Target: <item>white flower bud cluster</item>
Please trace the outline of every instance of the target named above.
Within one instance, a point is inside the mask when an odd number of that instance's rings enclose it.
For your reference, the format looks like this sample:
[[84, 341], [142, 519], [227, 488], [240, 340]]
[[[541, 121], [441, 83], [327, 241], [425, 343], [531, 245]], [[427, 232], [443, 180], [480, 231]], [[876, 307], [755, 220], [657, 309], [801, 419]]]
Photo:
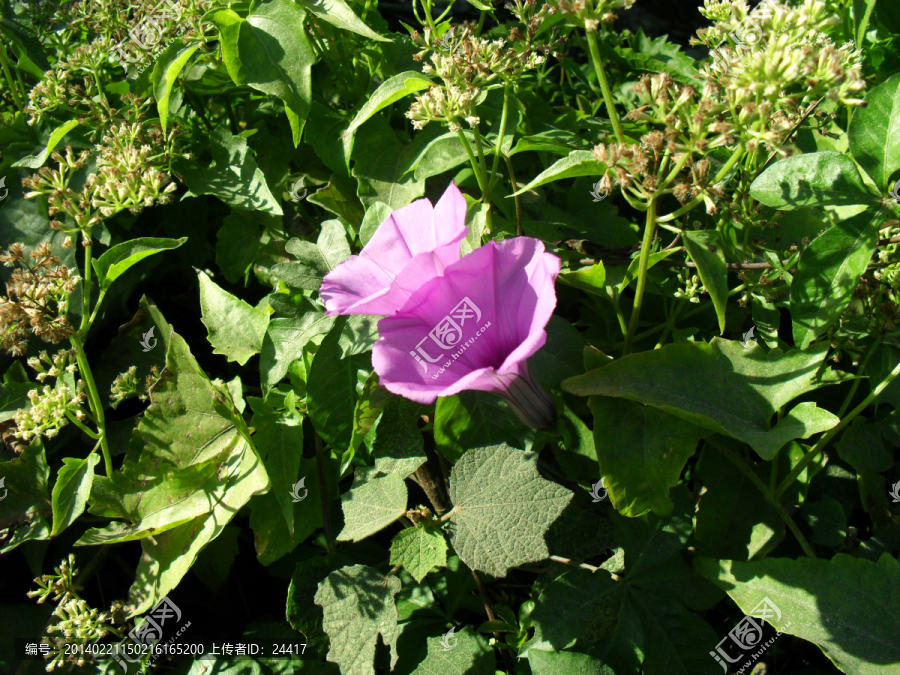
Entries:
[[501, 39], [489, 40], [475, 36], [472, 26], [464, 25], [450, 28], [438, 39], [429, 28], [424, 29], [423, 34], [413, 33], [413, 41], [424, 48], [413, 57], [419, 61], [431, 50], [430, 63], [423, 66], [423, 73], [438, 76], [443, 84], [431, 88], [419, 96], [406, 114], [416, 129], [421, 129], [432, 120], [447, 124], [453, 132], [460, 129], [463, 119], [473, 128], [481, 122], [475, 108], [484, 90], [500, 82], [516, 82], [525, 71], [536, 68], [545, 62], [547, 54], [553, 53], [549, 44], [533, 45], [534, 39], [545, 17], [555, 11], [547, 4], [538, 11], [534, 0], [519, 1], [507, 6], [524, 23], [524, 32], [518, 28], [511, 29], [509, 42]]
[[28, 397], [31, 404], [31, 408], [18, 410], [14, 418], [16, 426], [15, 437], [27, 441], [39, 436], [53, 439], [69, 422], [68, 413], [80, 421], [87, 418], [82, 406], [86, 399], [84, 382], [78, 379], [74, 391], [58, 380], [54, 388], [46, 385], [42, 388], [35, 388], [28, 392]]

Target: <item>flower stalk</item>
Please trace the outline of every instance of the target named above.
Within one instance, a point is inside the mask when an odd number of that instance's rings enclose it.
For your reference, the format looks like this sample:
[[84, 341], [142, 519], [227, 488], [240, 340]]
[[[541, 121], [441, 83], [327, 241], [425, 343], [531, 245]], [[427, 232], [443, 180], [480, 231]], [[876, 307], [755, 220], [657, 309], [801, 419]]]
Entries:
[[623, 356], [630, 353], [633, 340], [639, 321], [644, 293], [646, 286], [649, 258], [656, 227], [656, 196], [649, 201], [646, 223], [643, 237], [639, 263], [638, 278], [633, 308], [624, 342]]
[[625, 138], [624, 133], [619, 116], [616, 110], [611, 90], [609, 85], [600, 53], [597, 38], [597, 28], [586, 27], [586, 35], [592, 63], [600, 85], [606, 109], [618, 143], [625, 143]]

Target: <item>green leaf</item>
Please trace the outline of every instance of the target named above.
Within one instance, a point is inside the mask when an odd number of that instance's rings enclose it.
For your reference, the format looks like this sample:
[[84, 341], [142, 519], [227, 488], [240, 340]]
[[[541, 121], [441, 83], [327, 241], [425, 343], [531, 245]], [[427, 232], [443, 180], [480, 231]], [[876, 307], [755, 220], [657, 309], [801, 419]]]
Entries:
[[261, 351], [269, 319], [266, 313], [253, 307], [218, 286], [203, 272], [198, 270], [202, 316], [201, 322], [207, 327], [209, 343], [214, 347], [213, 353], [225, 355], [228, 360], [243, 365], [254, 355]]
[[371, 363], [367, 355], [359, 355], [341, 359], [340, 335], [346, 319], [342, 317], [338, 319], [331, 331], [323, 340], [312, 364], [307, 385], [307, 403], [308, 413], [318, 433], [337, 450], [342, 451], [349, 447], [353, 429], [355, 404], [358, 399], [357, 388], [359, 371], [371, 369]]
[[900, 74], [896, 74], [868, 92], [865, 99], [867, 106], [856, 108], [853, 113], [848, 130], [850, 150], [857, 162], [869, 175], [880, 190], [887, 192], [891, 189], [889, 182], [892, 174], [900, 168]]
[[[95, 477], [90, 510], [92, 514], [120, 518], [127, 522], [116, 521], [104, 528], [88, 530], [77, 543], [81, 545], [92, 545], [155, 537], [166, 531], [209, 516], [227, 504], [242, 506], [251, 496], [269, 487], [269, 479], [248, 438], [249, 433], [227, 389], [210, 382], [197, 364], [182, 337], [174, 333], [169, 336], [165, 373], [150, 392], [151, 404], [140, 421], [121, 468], [110, 477]], [[197, 528], [216, 534], [236, 512], [234, 508], [225, 518], [220, 511], [215, 517], [216, 522], [206, 525], [198, 521]], [[173, 563], [181, 556], [163, 547]], [[189, 568], [192, 558], [178, 573], [178, 579]]]
[[558, 160], [529, 183], [510, 196], [519, 195], [540, 186], [554, 181], [582, 176], [601, 176], [609, 169], [606, 165], [596, 159], [590, 151], [584, 150], [575, 150], [565, 157]]
[[[306, 540], [319, 528], [323, 527], [322, 506], [323, 485], [318, 479], [317, 461], [315, 457], [300, 458], [286, 491], [282, 495], [277, 492], [286, 488], [275, 485], [277, 481], [273, 477], [273, 488], [268, 493], [253, 497], [249, 504], [251, 510], [250, 526], [254, 534], [254, 545], [258, 561], [266, 567], [289, 553]], [[330, 500], [338, 495], [337, 480], [338, 463], [324, 452], [323, 461], [327, 487], [326, 492], [330, 510]], [[284, 460], [290, 464], [294, 461], [292, 457], [300, 454], [301, 447], [284, 448], [287, 455]], [[282, 496], [286, 497], [291, 510], [292, 532], [288, 528]], [[303, 486], [298, 486], [297, 494], [302, 500], [294, 502], [291, 493], [298, 474], [303, 482]], [[294, 430], [285, 430], [286, 437]]]
[[286, 611], [286, 617], [291, 627], [303, 633], [309, 644], [309, 649], [315, 649], [315, 653], [324, 654], [328, 646], [328, 639], [323, 630], [323, 615], [322, 608], [315, 604], [315, 597], [319, 584], [328, 574], [354, 562], [346, 555], [338, 551], [333, 555], [308, 558], [298, 563], [292, 576], [288, 592]]
[[360, 241], [364, 247], [371, 239], [380, 225], [390, 216], [393, 211], [389, 206], [380, 202], [376, 201], [367, 209], [359, 231]]
[[872, 210], [867, 210], [842, 222], [838, 222], [812, 241], [802, 253], [791, 286], [791, 297], [790, 304], [794, 341], [801, 349], [807, 348], [814, 339], [825, 332], [849, 304], [860, 278], [864, 272], [875, 250], [879, 227], [883, 221], [882, 214]]
[[533, 378], [549, 389], [558, 389], [561, 381], [584, 372], [583, 361], [583, 350], [586, 344], [583, 336], [570, 322], [554, 313], [545, 329], [547, 337], [545, 344], [529, 361], [529, 370]]
[[[446, 172], [468, 162], [468, 155], [457, 133], [449, 132], [431, 141], [414, 163], [415, 176], [416, 180], [422, 180]], [[474, 142], [474, 134], [463, 131], [469, 138], [470, 144]]]
[[605, 298], [609, 298], [606, 288], [606, 271], [602, 261], [590, 266], [579, 269], [573, 272], [563, 273], [558, 276], [559, 280], [569, 285], [592, 294]]
[[[638, 278], [639, 273], [640, 257], [634, 257], [630, 262], [624, 275], [615, 292], [616, 295], [621, 295], [634, 279]], [[650, 254], [648, 257], [648, 270], [657, 264], [657, 263], [682, 250], [681, 246], [671, 249], [658, 251]], [[615, 278], [611, 272], [607, 277], [611, 277], [610, 281]]]
[[523, 424], [502, 398], [485, 392], [469, 390], [453, 396], [438, 398], [434, 426], [434, 436], [438, 449], [451, 463], [455, 463], [468, 448], [501, 443], [524, 449], [534, 441], [534, 431]]
[[109, 249], [96, 259], [92, 260], [93, 266], [97, 276], [97, 282], [101, 290], [108, 290], [114, 281], [127, 271], [132, 266], [147, 257], [163, 251], [175, 249], [187, 241], [187, 237], [175, 239], [143, 237], [124, 242]]
[[841, 504], [831, 497], [825, 495], [821, 500], [805, 503], [800, 512], [800, 517], [808, 523], [813, 532], [813, 541], [818, 544], [831, 547], [841, 546], [847, 535], [847, 517]]
[[430, 78], [416, 71], [407, 71], [394, 76], [383, 82], [362, 107], [353, 120], [343, 136], [348, 136], [379, 111], [397, 101], [411, 94], [431, 87], [435, 84]]
[[696, 263], [700, 278], [710, 296], [717, 314], [720, 333], [724, 335], [726, 320], [726, 310], [728, 295], [727, 267], [720, 233], [714, 229], [703, 231], [684, 231], [684, 245], [692, 260]]
[[325, 187], [319, 189], [308, 197], [306, 201], [320, 206], [350, 224], [354, 229], [358, 229], [361, 225], [364, 214], [364, 208], [357, 194], [358, 184], [352, 177], [348, 177], [339, 173], [331, 174], [329, 182]]
[[378, 473], [387, 474], [396, 474], [405, 479], [426, 461], [424, 441], [417, 425], [422, 405], [399, 396], [395, 396], [388, 402], [378, 423], [376, 437], [372, 446], [376, 458], [375, 468]]
[[216, 254], [216, 264], [223, 275], [230, 283], [236, 284], [244, 280], [260, 249], [261, 240], [264, 235], [264, 227], [259, 221], [258, 214], [251, 214], [233, 209], [230, 215], [224, 218], [222, 226], [217, 233]]
[[806, 439], [815, 434], [829, 430], [839, 423], [840, 418], [826, 410], [817, 407], [816, 402], [803, 402], [796, 406], [776, 424], [768, 434], [757, 441], [755, 448], [760, 457], [766, 460], [771, 460], [785, 444], [796, 439]]
[[[494, 675], [496, 671], [496, 659], [486, 640], [467, 626], [454, 633], [443, 642], [444, 637], [428, 637], [427, 642], [427, 655], [411, 675]], [[444, 644], [453, 645], [450, 649], [445, 648]]]
[[836, 446], [839, 456], [859, 474], [869, 473], [874, 474], [886, 471], [893, 465], [893, 453], [885, 444], [882, 438], [883, 424], [870, 424], [864, 416], [858, 416], [842, 434]]
[[49, 137], [46, 147], [37, 155], [30, 155], [12, 164], [12, 168], [24, 168], [37, 169], [43, 166], [47, 159], [62, 139], [73, 129], [79, 124], [78, 119], [72, 119], [63, 123], [53, 130]]
[[50, 537], [50, 529], [45, 519], [51, 516], [52, 511], [50, 495], [48, 489], [49, 471], [43, 445], [40, 439], [33, 439], [19, 457], [5, 462], [0, 462], [0, 493], [5, 497], [0, 502], [0, 526], [6, 533], [0, 552], [9, 552], [24, 541], [46, 539]]
[[720, 674], [719, 665], [708, 656], [709, 647], [718, 641], [711, 627], [688, 610], [710, 609], [722, 596], [713, 585], [706, 582], [685, 564], [684, 551], [691, 528], [692, 499], [683, 488], [675, 498], [677, 510], [668, 518], [626, 518], [615, 515], [616, 541], [624, 544], [624, 563], [612, 563], [621, 579], [615, 582], [604, 568], [594, 572], [575, 570], [563, 574], [540, 588], [531, 617], [535, 630], [534, 638], [521, 649], [519, 656], [530, 655], [537, 650], [556, 651], [571, 647], [599, 659], [616, 673], [644, 673], [648, 675], [669, 675]]
[[378, 635], [391, 650], [390, 667], [395, 665], [398, 657], [396, 647], [399, 631], [397, 623], [398, 616], [394, 598], [401, 588], [400, 580], [393, 576], [385, 577], [369, 566], [353, 565], [331, 573], [318, 587], [315, 597], [315, 603], [323, 608], [323, 627], [330, 639], [330, 648], [327, 656], [328, 660], [340, 665], [342, 675], [375, 675], [374, 660]]
[[344, 515], [344, 527], [338, 537], [338, 541], [359, 541], [383, 529], [405, 514], [407, 507], [407, 490], [403, 478], [396, 473], [385, 476], [375, 476], [364, 482], [355, 485], [341, 497], [342, 508]]
[[837, 380], [829, 371], [818, 375], [829, 347], [826, 343], [806, 351], [793, 350], [787, 353], [776, 350], [763, 354], [761, 349], [744, 350], [741, 343], [715, 338], [709, 343], [669, 344], [660, 349], [627, 356], [583, 375], [564, 381], [562, 390], [582, 396], [599, 395], [625, 398], [653, 406], [691, 423], [744, 441], [761, 453], [770, 453], [774, 442], [788, 442], [783, 429], [770, 430], [770, 419], [780, 407], [800, 395]]
[[56, 483], [52, 493], [53, 523], [51, 537], [58, 535], [80, 516], [85, 508], [91, 491], [91, 487], [94, 476], [94, 468], [100, 459], [99, 453], [93, 452], [85, 459], [67, 457], [63, 459], [63, 465], [59, 470]]
[[423, 526], [421, 524], [403, 530], [396, 535], [392, 541], [390, 565], [402, 565], [413, 577], [417, 582], [421, 582], [434, 567], [445, 567], [447, 563], [447, 545], [441, 529]]
[[289, 535], [294, 537], [294, 504], [292, 496], [292, 487], [298, 480], [303, 448], [303, 416], [295, 411], [289, 409], [282, 413], [254, 413], [251, 424], [256, 430], [253, 440], [263, 460], [272, 484], [272, 492], [281, 508]]
[[796, 155], [776, 162], [754, 180], [750, 188], [751, 196], [766, 205], [783, 210], [789, 210], [810, 206], [873, 204], [878, 198], [870, 193], [853, 161], [839, 152], [819, 152], [817, 153]]
[[286, 251], [297, 258], [298, 262], [281, 263], [272, 268], [272, 274], [292, 288], [311, 290], [318, 290], [324, 277], [338, 264], [350, 256], [350, 248], [344, 228], [338, 220], [329, 220], [324, 222], [316, 244], [295, 238], [289, 240], [285, 247]]
[[304, 347], [316, 336], [328, 333], [334, 326], [335, 318], [318, 311], [309, 311], [298, 317], [282, 317], [270, 319], [262, 343], [260, 361], [261, 382], [265, 394], [285, 376], [291, 363], [302, 356]]
[[378, 321], [383, 317], [368, 315], [349, 315], [344, 324], [339, 340], [339, 344], [341, 348], [341, 359], [365, 353], [370, 351], [378, 338]]
[[102, 529], [89, 529], [77, 544], [98, 544], [141, 539], [143, 552], [129, 596], [127, 610], [130, 617], [145, 612], [177, 585], [205, 545], [214, 539], [249, 498], [270, 488], [268, 475], [248, 439], [249, 433], [227, 388], [210, 382], [195, 361], [182, 337], [172, 332], [169, 338], [165, 374], [150, 392], [151, 403], [140, 422], [121, 469], [109, 477], [95, 476], [91, 496], [91, 513], [124, 519]]
[[291, 126], [294, 145], [298, 146], [311, 105], [311, 68], [317, 59], [307, 36], [305, 26], [305, 14], [293, 0], [262, 0], [244, 20], [231, 10], [224, 9], [212, 11], [208, 16], [220, 29], [224, 61], [235, 84], [248, 85], [264, 93], [278, 97], [284, 102], [286, 113]]
[[694, 562], [695, 569], [727, 592], [745, 614], [749, 615], [766, 598], [779, 609], [782, 616], [773, 623], [777, 630], [815, 643], [842, 672], [864, 675], [887, 675], [895, 672], [900, 658], [900, 642], [895, 638], [900, 632], [900, 563], [888, 554], [882, 555], [877, 564], [838, 552], [831, 560], [806, 558], [792, 559], [783, 558], [746, 562], [697, 558]]
[[192, 569], [198, 580], [206, 586], [214, 594], [218, 592], [226, 582], [236, 557], [239, 551], [238, 538], [241, 533], [241, 529], [234, 525], [228, 525], [222, 530], [221, 534], [202, 551]]
[[575, 652], [562, 651], [556, 652], [550, 652], [538, 650], [530, 650], [528, 657], [529, 664], [533, 675], [615, 675], [614, 671], [602, 662], [587, 655]]
[[301, 5], [319, 18], [339, 28], [353, 32], [373, 40], [387, 42], [392, 42], [391, 38], [386, 38], [373, 31], [360, 19], [356, 15], [344, 0], [299, 0]]
[[504, 577], [509, 568], [530, 562], [541, 561], [550, 555], [543, 536], [573, 497], [570, 491], [541, 477], [536, 468], [537, 457], [534, 453], [522, 451], [503, 445], [468, 450], [454, 466], [450, 479], [450, 497], [453, 504], [449, 526], [454, 550], [470, 568], [484, 571], [496, 577]]
[[13, 11], [12, 3], [4, 1], [0, 5], [0, 34], [4, 35], [14, 47], [23, 52], [43, 73], [51, 69], [44, 52], [39, 37], [31, 26], [22, 21]]
[[[764, 498], [760, 491], [739, 468], [715, 447], [706, 443], [696, 466], [697, 477], [706, 488], [700, 497], [697, 507], [695, 530], [699, 555], [743, 560], [764, 555], [775, 548], [782, 540], [785, 534], [785, 525], [778, 513]], [[762, 481], [768, 481], [768, 466], [752, 466]], [[730, 442], [731, 449], [738, 449], [736, 442]]]
[[600, 478], [601, 474], [596, 451], [593, 433], [565, 402], [563, 395], [559, 392], [553, 392], [553, 399], [558, 411], [563, 412], [558, 417], [556, 430], [561, 438], [559, 443], [551, 444], [556, 459], [568, 479], [574, 482], [593, 482]]
[[394, 396], [386, 388], [379, 384], [379, 379], [377, 374], [373, 372], [366, 381], [359, 399], [355, 405], [353, 427], [350, 445], [342, 460], [342, 474], [346, 471], [357, 452], [371, 432], [380, 418], [384, 409]]
[[698, 441], [711, 432], [654, 408], [624, 399], [596, 396], [588, 400], [594, 419], [594, 442], [604, 482], [613, 506], [622, 514], [631, 517], [640, 515], [651, 509], [657, 514], [666, 515], [672, 512], [673, 503], [669, 498], [669, 489], [676, 485], [687, 461], [695, 452]]
[[154, 66], [150, 79], [163, 132], [166, 130], [170, 98], [174, 89], [175, 81], [182, 71], [190, 58], [199, 49], [199, 45], [183, 45], [180, 40], [164, 50]]
[[173, 161], [174, 168], [183, 178], [190, 191], [187, 196], [214, 195], [229, 205], [248, 212], [259, 211], [280, 216], [284, 215], [280, 203], [271, 192], [266, 182], [265, 177], [249, 150], [246, 139], [238, 135], [232, 135], [226, 125], [220, 124], [209, 136], [209, 146], [213, 161], [207, 168], [186, 160]]
[[425, 180], [417, 178], [407, 171], [416, 153], [417, 142], [402, 143], [384, 115], [377, 115], [367, 122], [362, 130], [357, 133], [352, 156], [354, 163], [352, 174], [359, 182], [357, 194], [367, 209], [378, 201], [396, 210], [423, 196], [425, 188]]

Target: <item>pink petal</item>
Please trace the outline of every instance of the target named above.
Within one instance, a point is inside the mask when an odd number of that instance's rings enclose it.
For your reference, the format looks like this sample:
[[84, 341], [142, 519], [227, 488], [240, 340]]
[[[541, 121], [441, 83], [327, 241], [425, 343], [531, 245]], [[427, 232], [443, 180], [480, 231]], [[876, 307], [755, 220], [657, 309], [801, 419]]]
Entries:
[[328, 314], [393, 314], [403, 306], [413, 291], [435, 275], [443, 272], [443, 268], [459, 259], [459, 243], [467, 234], [465, 223], [466, 202], [462, 194], [452, 182], [434, 208], [428, 199], [421, 199], [392, 213], [379, 227], [372, 238], [358, 256], [352, 256], [338, 266], [323, 279], [320, 294]]
[[554, 281], [561, 267], [558, 258], [545, 252], [540, 240], [520, 237], [502, 242], [491, 242], [447, 267], [443, 276], [433, 278], [420, 287], [398, 313], [379, 322], [380, 337], [373, 350], [373, 365], [384, 385], [393, 392], [423, 403], [432, 403], [439, 396], [451, 395], [468, 388], [505, 393], [512, 378], [527, 377], [526, 359], [542, 347], [546, 339], [545, 327], [556, 305]]

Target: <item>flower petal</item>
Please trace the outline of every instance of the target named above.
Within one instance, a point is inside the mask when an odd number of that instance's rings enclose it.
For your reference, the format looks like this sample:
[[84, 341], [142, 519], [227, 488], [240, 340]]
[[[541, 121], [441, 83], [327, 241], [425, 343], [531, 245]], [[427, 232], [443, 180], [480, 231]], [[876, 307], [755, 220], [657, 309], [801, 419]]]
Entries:
[[545, 252], [540, 240], [520, 237], [502, 242], [491, 242], [447, 267], [443, 276], [433, 278], [415, 291], [400, 312], [379, 322], [380, 337], [373, 350], [373, 365], [383, 385], [393, 392], [424, 403], [467, 389], [505, 391], [511, 377], [526, 375], [525, 360], [542, 347], [547, 337], [544, 328], [556, 305], [554, 281], [561, 267], [558, 258]]
[[351, 256], [326, 276], [320, 289], [320, 294], [329, 315], [342, 314], [393, 314], [403, 306], [413, 291], [448, 265], [459, 259], [459, 243], [467, 234], [465, 219], [466, 203], [462, 194], [452, 182], [434, 208], [428, 199], [421, 199], [392, 213], [379, 227], [371, 239], [358, 256]]

